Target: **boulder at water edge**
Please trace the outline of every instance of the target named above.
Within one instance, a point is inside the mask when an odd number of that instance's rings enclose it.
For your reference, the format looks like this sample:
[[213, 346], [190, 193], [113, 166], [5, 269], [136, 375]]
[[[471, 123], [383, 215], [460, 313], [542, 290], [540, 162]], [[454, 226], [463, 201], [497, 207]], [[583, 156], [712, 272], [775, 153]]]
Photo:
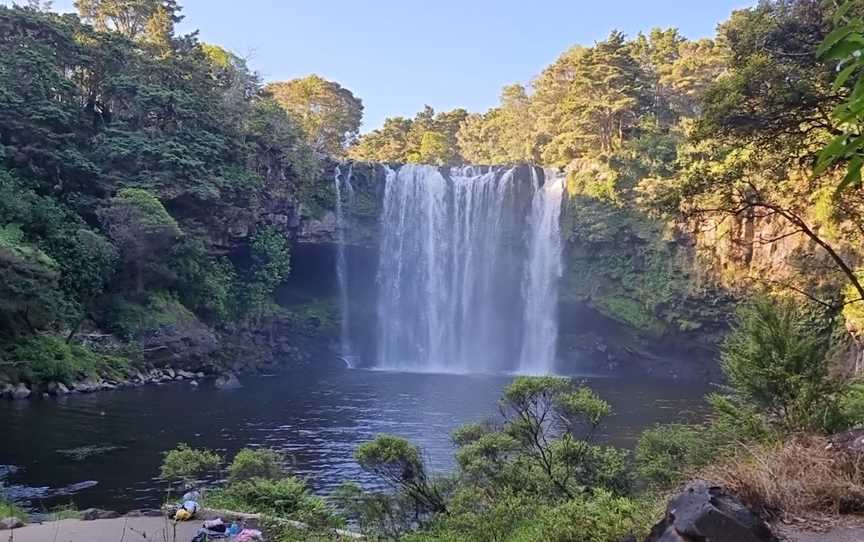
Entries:
[[214, 385], [217, 389], [226, 390], [234, 389], [238, 389], [243, 387], [236, 375], [232, 373], [226, 373], [215, 380]]
[[31, 390], [27, 388], [27, 386], [23, 383], [19, 383], [12, 392], [11, 396], [14, 399], [27, 399], [31, 394]]
[[721, 488], [701, 480], [689, 483], [682, 492], [670, 501], [664, 519], [653, 528], [645, 542], [778, 542], [768, 525], [734, 496], [728, 494]]

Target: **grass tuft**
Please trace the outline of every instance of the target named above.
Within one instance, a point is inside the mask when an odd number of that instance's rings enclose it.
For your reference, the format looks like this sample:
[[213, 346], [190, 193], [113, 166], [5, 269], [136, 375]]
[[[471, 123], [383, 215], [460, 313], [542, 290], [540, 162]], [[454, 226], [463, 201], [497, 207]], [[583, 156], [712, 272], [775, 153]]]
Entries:
[[857, 454], [832, 448], [828, 440], [822, 437], [810, 436], [799, 436], [788, 439], [785, 443], [747, 447], [743, 447], [740, 454], [724, 462], [707, 467], [702, 473], [705, 478], [726, 488], [768, 517], [776, 517], [786, 514], [802, 515], [816, 513], [834, 514], [855, 513], [864, 513], [864, 454]]

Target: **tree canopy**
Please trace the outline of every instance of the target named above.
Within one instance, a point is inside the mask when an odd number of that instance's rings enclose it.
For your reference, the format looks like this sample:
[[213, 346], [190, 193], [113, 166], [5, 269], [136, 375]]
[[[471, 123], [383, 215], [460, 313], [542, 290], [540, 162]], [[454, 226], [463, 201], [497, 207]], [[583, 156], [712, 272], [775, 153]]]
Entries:
[[306, 77], [283, 82], [274, 82], [266, 85], [265, 90], [301, 127], [310, 146], [317, 151], [337, 156], [344, 155], [345, 147], [355, 140], [359, 132], [363, 109], [362, 101], [354, 96], [351, 91], [334, 82], [326, 80], [314, 74]]

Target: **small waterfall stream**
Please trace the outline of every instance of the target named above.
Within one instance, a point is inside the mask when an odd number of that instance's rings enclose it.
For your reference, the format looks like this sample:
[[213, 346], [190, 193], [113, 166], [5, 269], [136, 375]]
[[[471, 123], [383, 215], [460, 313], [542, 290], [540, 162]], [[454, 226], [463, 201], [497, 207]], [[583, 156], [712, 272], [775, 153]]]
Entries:
[[[340, 355], [349, 367], [353, 366], [352, 348], [350, 334], [349, 285], [348, 266], [345, 230], [347, 226], [344, 209], [346, 202], [350, 212], [354, 197], [354, 192], [352, 184], [353, 166], [349, 166], [347, 173], [343, 175], [339, 166], [336, 166], [334, 177], [337, 245], [336, 270], [339, 293], [340, 323]], [[345, 195], [343, 203], [343, 189]]]
[[376, 369], [434, 372], [523, 372], [541, 374], [554, 371], [557, 336], [557, 290], [561, 269], [561, 246], [559, 220], [563, 190], [562, 180], [551, 173], [529, 166], [441, 168], [406, 164], [396, 169], [387, 169], [382, 211], [378, 269]]
[[558, 283], [562, 274], [562, 245], [560, 227], [560, 215], [564, 186], [563, 179], [551, 179], [540, 187], [535, 170], [531, 170], [535, 188], [529, 220], [530, 237], [523, 285], [524, 307], [524, 323], [519, 372], [531, 374], [544, 374], [553, 371], [558, 330]]

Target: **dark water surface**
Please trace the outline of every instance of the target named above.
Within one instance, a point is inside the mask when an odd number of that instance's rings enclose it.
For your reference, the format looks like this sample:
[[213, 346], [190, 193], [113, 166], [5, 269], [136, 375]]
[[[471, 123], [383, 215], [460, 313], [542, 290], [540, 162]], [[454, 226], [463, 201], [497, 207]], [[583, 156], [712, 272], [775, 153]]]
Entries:
[[[324, 493], [348, 480], [369, 481], [352, 460], [352, 451], [360, 443], [384, 432], [404, 436], [421, 446], [433, 469], [446, 470], [453, 467], [453, 450], [448, 434], [460, 424], [495, 416], [497, 399], [509, 376], [415, 374], [368, 371], [333, 370], [318, 372], [301, 372], [243, 379], [245, 389], [216, 391], [209, 380], [194, 390], [186, 382], [46, 400], [0, 403], [0, 464], [18, 469], [5, 477], [6, 492], [37, 510], [72, 501], [80, 508], [99, 506], [120, 511], [158, 505], [163, 500], [165, 484], [157, 479], [162, 452], [184, 442], [196, 447], [209, 447], [229, 455], [245, 446], [267, 446], [286, 451], [294, 460], [294, 472], [306, 478], [312, 487]], [[588, 379], [587, 383], [613, 405], [615, 415], [604, 425], [604, 441], [631, 447], [638, 431], [657, 422], [694, 420], [704, 411], [704, 387], [690, 383], [667, 381], [600, 379]]]

